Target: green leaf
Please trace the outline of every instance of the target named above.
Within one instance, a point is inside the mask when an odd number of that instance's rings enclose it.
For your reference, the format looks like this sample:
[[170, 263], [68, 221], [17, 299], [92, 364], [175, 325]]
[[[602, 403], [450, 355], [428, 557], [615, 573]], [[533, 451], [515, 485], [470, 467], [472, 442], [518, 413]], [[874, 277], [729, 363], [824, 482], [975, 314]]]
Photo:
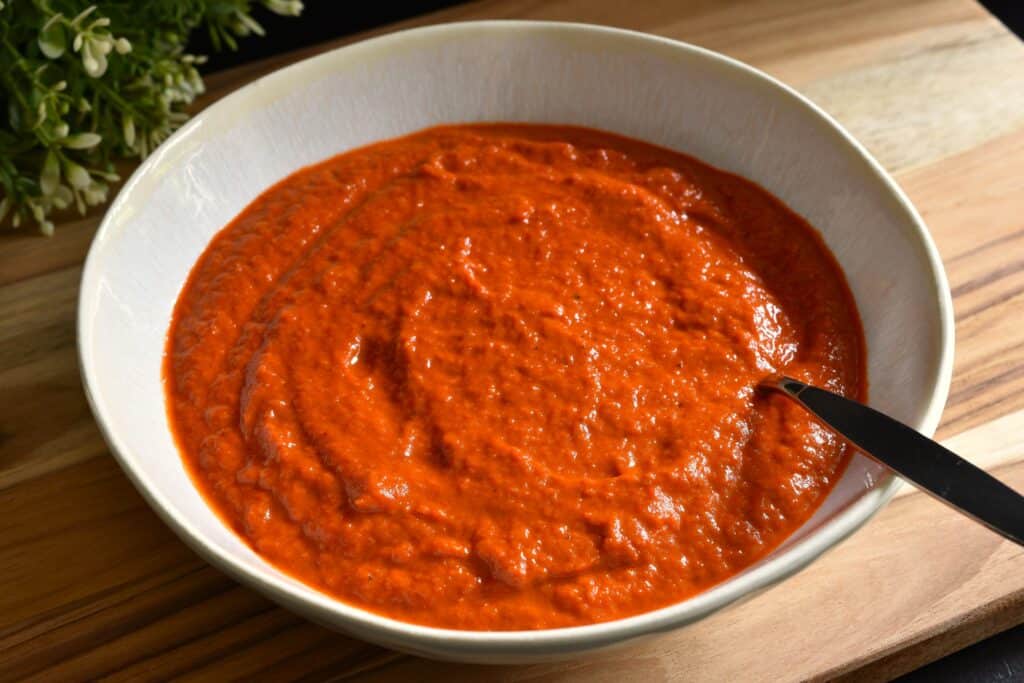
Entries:
[[72, 161], [65, 161], [64, 170], [66, 177], [74, 189], [82, 190], [89, 186], [91, 182], [91, 177], [86, 169]]
[[94, 147], [102, 141], [102, 137], [98, 134], [90, 132], [85, 132], [69, 136], [60, 141], [63, 146], [70, 149], [89, 149]]
[[44, 55], [51, 59], [56, 59], [62, 56], [67, 48], [66, 35], [63, 26], [58, 22], [54, 21], [41, 31], [37, 40], [39, 48]]
[[134, 147], [136, 130], [135, 129], [134, 119], [130, 116], [125, 116], [123, 119], [122, 133], [125, 145], [130, 149]]
[[60, 169], [58, 157], [53, 149], [50, 149], [47, 154], [40, 177], [40, 188], [44, 196], [48, 196], [54, 194], [59, 183], [60, 179]]
[[80, 25], [82, 21], [98, 8], [96, 5], [91, 5], [71, 20], [71, 23], [76, 26]]
[[81, 51], [83, 67], [88, 74], [94, 78], [99, 78], [106, 72], [107, 66], [107, 62], [106, 53], [102, 51], [101, 47], [103, 43], [98, 42], [90, 38], [85, 40]]
[[13, 97], [8, 103], [8, 118], [12, 130], [19, 131], [22, 127], [22, 114], [21, 109]]
[[63, 209], [69, 206], [73, 201], [73, 195], [70, 189], [64, 185], [58, 185], [54, 193], [53, 200], [54, 206], [58, 209]]
[[183, 110], [204, 89], [197, 68], [205, 59], [184, 53], [193, 31], [209, 30], [217, 48], [237, 48], [236, 35], [261, 33], [262, 29], [250, 16], [251, 9], [261, 4], [283, 14], [296, 13], [302, 0], [155, 0], [151, 2], [80, 0], [0, 0], [0, 109], [0, 202], [7, 215], [5, 227], [13, 221], [37, 223], [44, 232], [52, 231], [51, 212], [73, 205], [84, 211], [86, 205], [105, 201], [109, 184], [118, 178], [110, 163], [122, 155], [143, 158], [187, 118]]

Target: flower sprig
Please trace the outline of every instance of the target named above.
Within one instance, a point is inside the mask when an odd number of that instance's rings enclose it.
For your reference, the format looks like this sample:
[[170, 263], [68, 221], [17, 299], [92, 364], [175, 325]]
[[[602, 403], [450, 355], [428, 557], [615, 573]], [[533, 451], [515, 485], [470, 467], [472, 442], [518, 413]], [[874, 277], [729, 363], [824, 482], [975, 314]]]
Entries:
[[[251, 14], [251, 0], [112, 0], [94, 5], [80, 0], [0, 0], [0, 225], [8, 218], [14, 228], [32, 220], [44, 234], [53, 234], [52, 212], [74, 206], [80, 213], [107, 200], [111, 183], [119, 180], [113, 161], [123, 158], [144, 158], [189, 117], [186, 109], [205, 89], [197, 67], [206, 61], [204, 56], [188, 54], [185, 49], [190, 32], [205, 25], [216, 48], [237, 48], [237, 38], [264, 32]], [[300, 0], [262, 0], [262, 4], [275, 13], [295, 16], [303, 10]]]

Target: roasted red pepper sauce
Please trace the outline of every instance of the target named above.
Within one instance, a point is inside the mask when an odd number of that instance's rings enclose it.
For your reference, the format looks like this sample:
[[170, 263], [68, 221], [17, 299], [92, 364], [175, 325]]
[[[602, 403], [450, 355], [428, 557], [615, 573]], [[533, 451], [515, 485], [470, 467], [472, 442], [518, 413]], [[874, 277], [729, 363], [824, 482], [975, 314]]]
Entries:
[[672, 604], [724, 580], [766, 555], [814, 512], [846, 465], [844, 446], [794, 406], [754, 389], [761, 378], [780, 371], [861, 399], [866, 394], [864, 339], [854, 302], [837, 264], [812, 228], [759, 186], [680, 154], [595, 130], [529, 124], [440, 127], [349, 152], [291, 175], [265, 192], [215, 237], [194, 268], [179, 299], [169, 334], [165, 373], [169, 414], [185, 461], [198, 487], [225, 521], [271, 564], [341, 600], [407, 622], [463, 629], [538, 629], [612, 620]]

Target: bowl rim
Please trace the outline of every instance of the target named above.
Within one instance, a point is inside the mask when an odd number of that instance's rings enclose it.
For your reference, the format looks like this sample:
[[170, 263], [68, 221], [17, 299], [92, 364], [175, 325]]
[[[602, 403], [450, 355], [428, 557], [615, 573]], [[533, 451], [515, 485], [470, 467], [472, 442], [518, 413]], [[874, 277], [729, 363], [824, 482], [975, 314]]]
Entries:
[[[90, 317], [84, 313], [98, 288], [100, 251], [113, 237], [113, 217], [124, 209], [138, 183], [162, 161], [159, 148], [136, 169], [106, 212], [86, 257], [78, 300], [77, 340], [79, 366], [87, 400], [110, 450], [131, 482], [161, 519], [200, 556], [235, 579], [305, 616], [361, 637], [401, 647], [403, 643], [424, 648], [426, 652], [538, 654], [592, 649], [619, 641], [684, 626], [793, 575], [862, 526], [887, 504], [902, 482], [889, 472], [845, 509], [826, 520], [818, 530], [793, 544], [785, 552], [690, 598], [659, 609], [607, 622], [553, 629], [506, 631], [478, 631], [431, 627], [390, 618], [338, 600], [309, 585], [303, 589], [213, 546], [177, 507], [154, 488], [144, 469], [119, 437], [100, 392], [102, 381], [89, 359], [92, 340]], [[245, 85], [200, 112], [162, 144], [163, 149], [196, 132], [210, 111], [244, 113], [250, 104], [266, 97], [268, 92], [285, 94], [305, 76], [329, 70], [411, 40], [441, 41], [462, 33], [530, 31], [554, 36], [595, 35], [637, 48], [710, 60], [751, 84], [766, 86], [814, 114], [837, 145], [853, 151], [906, 215], [912, 241], [920, 248], [931, 271], [940, 324], [939, 354], [931, 378], [931, 390], [916, 428], [926, 434], [934, 434], [947, 398], [952, 374], [954, 335], [952, 297], [939, 253], [920, 216], [898, 184], [851, 134], [808, 98], [768, 74], [728, 56], [687, 43], [642, 32], [583, 23], [518, 20], [489, 20], [446, 23], [407, 29], [352, 43], [286, 66]]]

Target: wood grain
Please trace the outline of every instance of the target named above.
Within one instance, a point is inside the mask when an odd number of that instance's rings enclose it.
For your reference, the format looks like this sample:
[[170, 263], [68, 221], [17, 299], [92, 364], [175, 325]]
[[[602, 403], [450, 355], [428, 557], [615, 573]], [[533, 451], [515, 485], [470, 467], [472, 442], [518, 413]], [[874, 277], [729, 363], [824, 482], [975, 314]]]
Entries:
[[[84, 401], [76, 360], [74, 321], [80, 267], [100, 215], [66, 221], [49, 240], [22, 231], [0, 237], [0, 680], [185, 679], [333, 680], [362, 675], [370, 680], [813, 680], [840, 677], [882, 681], [1024, 620], [1024, 581], [1020, 551], [908, 487], [862, 531], [801, 574], [747, 603], [680, 632], [594, 660], [521, 668], [470, 667], [423, 662], [326, 631], [284, 611], [205, 565], [158, 521], [110, 458]], [[399, 25], [479, 18], [532, 18], [605, 23], [686, 40], [741, 58], [790, 83], [826, 107], [894, 171], [935, 235], [950, 278], [957, 315], [957, 349], [952, 393], [939, 434], [950, 446], [994, 469], [1014, 487], [1024, 483], [1024, 256], [1024, 46], [971, 0], [756, 0], [746, 2], [655, 0], [625, 4], [608, 0], [486, 0]], [[204, 106], [263, 73], [346, 40], [212, 76]]]

